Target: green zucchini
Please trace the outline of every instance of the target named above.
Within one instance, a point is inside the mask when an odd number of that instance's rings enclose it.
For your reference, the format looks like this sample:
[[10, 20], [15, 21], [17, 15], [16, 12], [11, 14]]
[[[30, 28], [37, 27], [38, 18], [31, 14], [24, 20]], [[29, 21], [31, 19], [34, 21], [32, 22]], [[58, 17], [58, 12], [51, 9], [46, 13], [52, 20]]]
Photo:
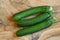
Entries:
[[49, 11], [51, 12], [47, 12], [37, 16], [37, 17], [32, 18], [23, 20], [18, 21], [17, 24], [19, 26], [24, 26], [22, 27], [26, 26], [25, 27], [34, 25], [35, 24], [41, 22], [50, 17], [53, 13], [53, 11]]
[[18, 36], [22, 36], [33, 33], [41, 30], [47, 28], [52, 25], [55, 21], [55, 19], [53, 18], [51, 18], [43, 22], [30, 27], [25, 28], [17, 31], [16, 34]]
[[27, 17], [28, 16], [33, 15], [38, 13], [45, 12], [52, 11], [52, 7], [48, 6], [37, 6], [39, 7], [35, 7], [28, 9], [25, 10], [17, 13], [14, 15], [13, 16], [13, 20], [17, 21], [22, 19], [23, 18]]

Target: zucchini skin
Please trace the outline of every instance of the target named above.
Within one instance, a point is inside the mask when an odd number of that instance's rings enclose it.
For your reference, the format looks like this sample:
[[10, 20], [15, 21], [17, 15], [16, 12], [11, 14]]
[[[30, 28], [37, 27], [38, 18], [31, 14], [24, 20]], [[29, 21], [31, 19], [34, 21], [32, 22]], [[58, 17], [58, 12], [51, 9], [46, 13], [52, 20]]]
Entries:
[[39, 7], [35, 7], [28, 9], [25, 10], [17, 13], [14, 15], [13, 16], [13, 20], [17, 21], [22, 19], [23, 18], [27, 17], [28, 16], [36, 14], [41, 12], [45, 12], [52, 11], [52, 7], [50, 6], [37, 6]]
[[55, 19], [53, 18], [51, 18], [43, 22], [30, 27], [28, 27], [24, 29], [18, 30], [16, 33], [17, 36], [22, 36], [33, 33], [39, 31], [43, 30], [43, 29], [47, 28], [52, 25], [55, 21]]
[[49, 11], [51, 12], [47, 12], [37, 16], [36, 17], [24, 20], [21, 20], [17, 22], [18, 27], [19, 26], [26, 27], [34, 25], [43, 21], [50, 17], [53, 13], [53, 11]]

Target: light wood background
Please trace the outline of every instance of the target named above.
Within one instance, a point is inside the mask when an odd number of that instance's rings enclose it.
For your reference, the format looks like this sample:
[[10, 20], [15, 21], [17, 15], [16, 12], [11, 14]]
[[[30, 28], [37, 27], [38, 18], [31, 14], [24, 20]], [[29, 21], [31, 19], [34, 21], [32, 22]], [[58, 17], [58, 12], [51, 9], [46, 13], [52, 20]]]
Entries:
[[[19, 0], [17, 1], [17, 0], [0, 0], [0, 35], [2, 35], [3, 37], [0, 37], [0, 40], [8, 40], [9, 39], [9, 40], [37, 40], [42, 33], [43, 32], [52, 28], [60, 28], [60, 0]], [[39, 32], [41, 32], [33, 33], [34, 34], [27, 35], [22, 37], [17, 37], [15, 36], [15, 33], [18, 29], [21, 29], [21, 27], [20, 28], [17, 27], [13, 21], [12, 18], [11, 18], [13, 14], [15, 14], [15, 13], [32, 7], [35, 7], [35, 6], [41, 6], [41, 5], [49, 5], [53, 7], [53, 10], [54, 10], [54, 15], [53, 16], [56, 17], [56, 22], [50, 27]], [[10, 35], [7, 35], [8, 34], [10, 33]], [[5, 36], [4, 36], [5, 35]], [[7, 35], [7, 36], [6, 35]]]

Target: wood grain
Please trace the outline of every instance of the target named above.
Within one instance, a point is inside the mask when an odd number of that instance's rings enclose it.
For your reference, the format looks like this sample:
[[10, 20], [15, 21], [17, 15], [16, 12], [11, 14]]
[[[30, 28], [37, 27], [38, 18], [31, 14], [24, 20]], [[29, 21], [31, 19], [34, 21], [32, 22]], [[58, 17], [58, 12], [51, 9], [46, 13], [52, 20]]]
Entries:
[[[0, 32], [9, 31], [11, 31], [14, 35], [15, 33], [18, 29], [20, 29], [22, 28], [18, 28], [15, 23], [12, 19], [12, 17], [15, 13], [29, 8], [37, 6], [45, 5], [49, 5], [53, 7], [54, 12], [55, 12], [53, 16], [56, 17], [56, 21], [57, 20], [55, 24], [54, 24], [49, 28], [46, 29], [39, 32], [28, 35], [27, 35], [21, 38], [25, 38], [23, 39], [16, 37], [16, 40], [20, 40], [18, 39], [23, 40], [37, 40], [38, 38], [41, 34], [43, 32], [49, 29], [54, 28], [60, 28], [60, 6], [59, 2], [60, 0], [52, 0], [54, 1], [50, 0], [46, 1], [47, 0], [17, 0], [19, 1], [15, 0], [0, 0]], [[13, 40], [15, 39], [10, 39]], [[6, 38], [6, 40], [7, 40], [7, 39]]]

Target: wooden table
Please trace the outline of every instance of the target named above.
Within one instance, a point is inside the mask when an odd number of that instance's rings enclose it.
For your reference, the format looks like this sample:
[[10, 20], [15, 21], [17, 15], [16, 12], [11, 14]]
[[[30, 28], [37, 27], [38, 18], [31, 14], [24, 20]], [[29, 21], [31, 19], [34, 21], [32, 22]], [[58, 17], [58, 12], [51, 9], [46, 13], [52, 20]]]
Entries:
[[[57, 19], [56, 23], [55, 23], [50, 27], [39, 32], [35, 33], [25, 36], [24, 35], [25, 39], [23, 39], [26, 40], [26, 39], [29, 40], [37, 40], [38, 38], [41, 34], [43, 32], [52, 28], [60, 28], [60, 4], [59, 6], [60, 0], [46, 0], [48, 1], [44, 0], [17, 0], [19, 1], [15, 0], [0, 0], [0, 25], [1, 29], [0, 27], [0, 32], [9, 31], [11, 31], [13, 34], [19, 29], [21, 28], [18, 28], [12, 20], [12, 18], [11, 18], [14, 13], [15, 15], [15, 13], [29, 8], [37, 6], [45, 5], [49, 5], [53, 7], [54, 12], [55, 12], [53, 16], [57, 18], [56, 21]], [[17, 38], [18, 38], [18, 37], [17, 36]], [[23, 38], [23, 37], [22, 36], [22, 38]]]

